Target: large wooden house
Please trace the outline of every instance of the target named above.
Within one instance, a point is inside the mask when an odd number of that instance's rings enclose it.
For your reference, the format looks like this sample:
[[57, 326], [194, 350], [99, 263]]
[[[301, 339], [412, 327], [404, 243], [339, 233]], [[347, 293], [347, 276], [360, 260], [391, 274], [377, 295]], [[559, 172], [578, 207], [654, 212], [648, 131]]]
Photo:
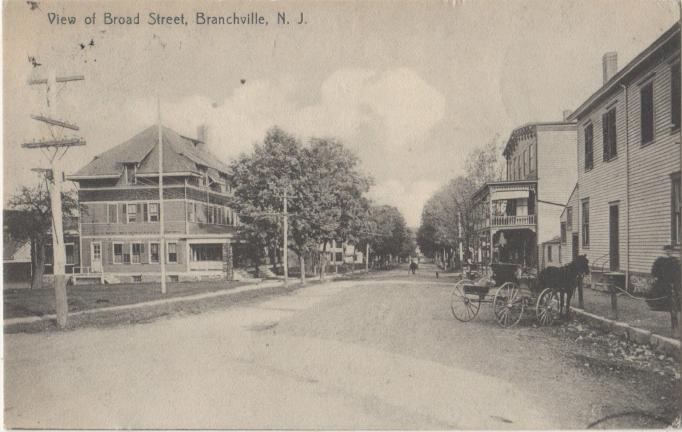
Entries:
[[238, 218], [229, 207], [231, 192], [228, 176], [229, 168], [204, 149], [206, 128], [199, 128], [199, 137], [195, 139], [183, 136], [166, 127], [161, 128], [163, 148], [163, 217], [165, 228], [165, 256], [160, 256], [159, 145], [158, 126], [151, 126], [125, 142], [95, 157], [92, 161], [69, 178], [78, 184], [78, 198], [83, 209], [80, 222], [80, 260], [83, 274], [97, 276], [110, 282], [160, 280], [160, 261], [165, 260], [168, 280], [184, 280], [231, 277], [232, 267], [232, 250]]
[[575, 149], [575, 123], [567, 120], [554, 122], [532, 123], [519, 127], [511, 133], [503, 153], [506, 160], [506, 180], [487, 183], [474, 194], [474, 227], [476, 235], [474, 241], [475, 261], [487, 264], [493, 262], [508, 262], [520, 264], [527, 267], [534, 267], [543, 262], [541, 244], [558, 236], [559, 219], [565, 203], [576, 181], [575, 163], [569, 163], [576, 160]]
[[603, 86], [582, 103], [569, 118], [578, 122], [578, 185], [573, 207], [574, 221], [578, 223], [579, 241], [579, 253], [586, 254], [596, 274], [609, 270], [623, 272], [630, 287], [640, 291], [648, 290], [650, 272], [653, 261], [662, 254], [664, 245], [672, 245], [679, 258], [680, 231], [680, 29], [678, 23], [668, 30], [618, 72], [616, 53], [609, 53], [603, 57]]

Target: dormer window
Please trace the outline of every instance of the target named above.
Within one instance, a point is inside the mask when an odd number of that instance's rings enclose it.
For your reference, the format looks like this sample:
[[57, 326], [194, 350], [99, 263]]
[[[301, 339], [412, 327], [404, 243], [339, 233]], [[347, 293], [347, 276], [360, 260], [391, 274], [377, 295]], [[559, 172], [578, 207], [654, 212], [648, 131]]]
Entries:
[[135, 163], [123, 163], [123, 172], [124, 184], [129, 185], [136, 184], [136, 169], [137, 167]]

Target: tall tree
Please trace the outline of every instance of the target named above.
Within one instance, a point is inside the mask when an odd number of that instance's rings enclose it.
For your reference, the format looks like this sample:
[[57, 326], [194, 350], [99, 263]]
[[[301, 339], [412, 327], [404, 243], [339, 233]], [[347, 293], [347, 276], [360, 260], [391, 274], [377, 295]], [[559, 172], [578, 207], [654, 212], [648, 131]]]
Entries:
[[370, 243], [382, 266], [384, 266], [390, 261], [390, 257], [397, 257], [406, 249], [406, 245], [410, 240], [411, 236], [406, 225], [404, 218], [398, 209], [392, 206], [384, 205], [372, 207], [370, 211], [370, 216], [375, 227], [374, 235]]
[[[24, 186], [9, 199], [9, 208], [19, 212], [12, 215], [8, 213], [9, 217], [5, 222], [10, 232], [15, 239], [22, 241], [30, 241], [31, 247], [31, 258], [32, 273], [31, 288], [36, 289], [42, 288], [42, 281], [45, 269], [46, 255], [46, 247], [51, 241], [52, 217], [50, 195], [45, 184], [40, 183], [36, 186], [30, 187]], [[79, 210], [77, 198], [74, 192], [62, 193], [62, 211], [65, 217], [77, 215]]]
[[245, 249], [254, 263], [257, 269], [264, 255], [264, 249], [278, 250], [281, 243], [280, 217], [276, 214], [283, 211], [283, 193], [292, 194], [302, 177], [300, 161], [301, 144], [296, 138], [277, 127], [273, 127], [267, 133], [262, 143], [255, 144], [252, 154], [243, 154], [231, 164], [233, 189], [234, 193], [232, 207], [240, 213], [239, 235], [245, 240]]
[[322, 246], [320, 257], [320, 278], [323, 279], [326, 266], [326, 247], [333, 240], [341, 240], [356, 244], [360, 239], [359, 234], [365, 227], [364, 221], [367, 216], [368, 202], [363, 196], [369, 189], [372, 179], [359, 172], [359, 159], [338, 140], [313, 138], [302, 152], [302, 166], [305, 173], [305, 183], [301, 185], [300, 194], [305, 197], [307, 230], [309, 236]]

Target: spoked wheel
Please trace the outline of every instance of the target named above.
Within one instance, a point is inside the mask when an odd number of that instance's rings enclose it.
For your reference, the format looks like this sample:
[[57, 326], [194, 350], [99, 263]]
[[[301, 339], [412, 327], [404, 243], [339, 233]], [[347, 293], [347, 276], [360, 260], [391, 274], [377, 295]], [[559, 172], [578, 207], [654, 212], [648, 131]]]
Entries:
[[525, 306], [525, 300], [521, 294], [518, 285], [512, 282], [506, 282], [497, 289], [493, 302], [493, 308], [495, 316], [499, 325], [505, 328], [511, 327], [515, 325], [521, 320]]
[[557, 292], [551, 288], [547, 288], [543, 290], [538, 298], [536, 306], [536, 318], [540, 326], [548, 326], [553, 324], [558, 319], [560, 311], [559, 308], [559, 298]]
[[474, 282], [467, 279], [458, 281], [453, 290], [451, 298], [451, 311], [455, 319], [456, 319], [462, 322], [466, 322], [470, 321], [476, 317], [480, 308], [480, 298], [471, 297], [467, 297], [464, 292], [464, 286], [468, 284], [473, 284]]

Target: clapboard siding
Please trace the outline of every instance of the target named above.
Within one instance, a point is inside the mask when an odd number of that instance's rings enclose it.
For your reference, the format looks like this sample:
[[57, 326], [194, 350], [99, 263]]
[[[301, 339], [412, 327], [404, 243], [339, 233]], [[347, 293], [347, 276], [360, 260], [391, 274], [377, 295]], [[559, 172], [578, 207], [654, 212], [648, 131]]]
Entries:
[[[588, 248], [580, 247], [581, 253], [586, 253], [592, 264], [599, 259], [608, 266], [609, 240], [609, 204], [615, 202], [619, 204], [620, 240], [620, 269], [632, 273], [648, 274], [655, 259], [663, 253], [663, 246], [671, 244], [671, 175], [680, 171], [680, 131], [671, 129], [671, 67], [679, 58], [679, 39], [675, 39], [672, 45], [648, 53], [644, 65], [622, 77], [623, 86], [617, 87], [598, 104], [585, 111], [578, 113], [578, 203], [589, 197], [590, 205], [590, 244]], [[616, 122], [618, 155], [616, 159], [609, 162], [602, 161], [602, 133], [601, 116], [613, 103], [617, 110]], [[640, 88], [649, 82], [653, 82], [654, 116], [654, 140], [642, 146], [640, 119], [641, 111]], [[588, 171], [584, 170], [584, 128], [591, 120], [594, 130], [594, 168]], [[582, 207], [578, 205], [577, 220], [582, 232]], [[570, 247], [564, 247], [564, 256], [570, 253]]]
[[[680, 132], [671, 130], [671, 63], [676, 56], [668, 56], [653, 67], [639, 74], [628, 87], [630, 94], [629, 102], [630, 172], [629, 186], [630, 204], [630, 251], [629, 258], [630, 270], [634, 272], [649, 273], [654, 259], [662, 254], [662, 247], [670, 243], [671, 180], [669, 175], [680, 170]], [[654, 101], [654, 141], [644, 146], [641, 145], [640, 120], [640, 80], [652, 74]]]
[[[609, 238], [608, 234], [609, 224], [609, 207], [611, 203], [620, 203], [621, 208], [619, 220], [619, 230], [621, 234], [620, 251], [620, 256], [625, 257], [626, 248], [622, 233], [626, 233], [627, 215], [622, 209], [626, 199], [625, 114], [625, 93], [621, 91], [610, 97], [584, 116], [578, 118], [578, 175], [579, 189], [577, 211], [573, 210], [579, 226], [580, 253], [585, 254], [592, 265], [601, 267], [605, 263], [608, 268]], [[618, 155], [609, 161], [603, 161], [603, 142], [602, 115], [612, 107], [616, 107], [616, 143]], [[585, 171], [585, 150], [584, 129], [590, 121], [593, 126], [593, 169]], [[582, 216], [582, 203], [585, 199], [589, 200], [590, 216], [589, 234], [590, 240], [588, 247], [582, 246]]]

